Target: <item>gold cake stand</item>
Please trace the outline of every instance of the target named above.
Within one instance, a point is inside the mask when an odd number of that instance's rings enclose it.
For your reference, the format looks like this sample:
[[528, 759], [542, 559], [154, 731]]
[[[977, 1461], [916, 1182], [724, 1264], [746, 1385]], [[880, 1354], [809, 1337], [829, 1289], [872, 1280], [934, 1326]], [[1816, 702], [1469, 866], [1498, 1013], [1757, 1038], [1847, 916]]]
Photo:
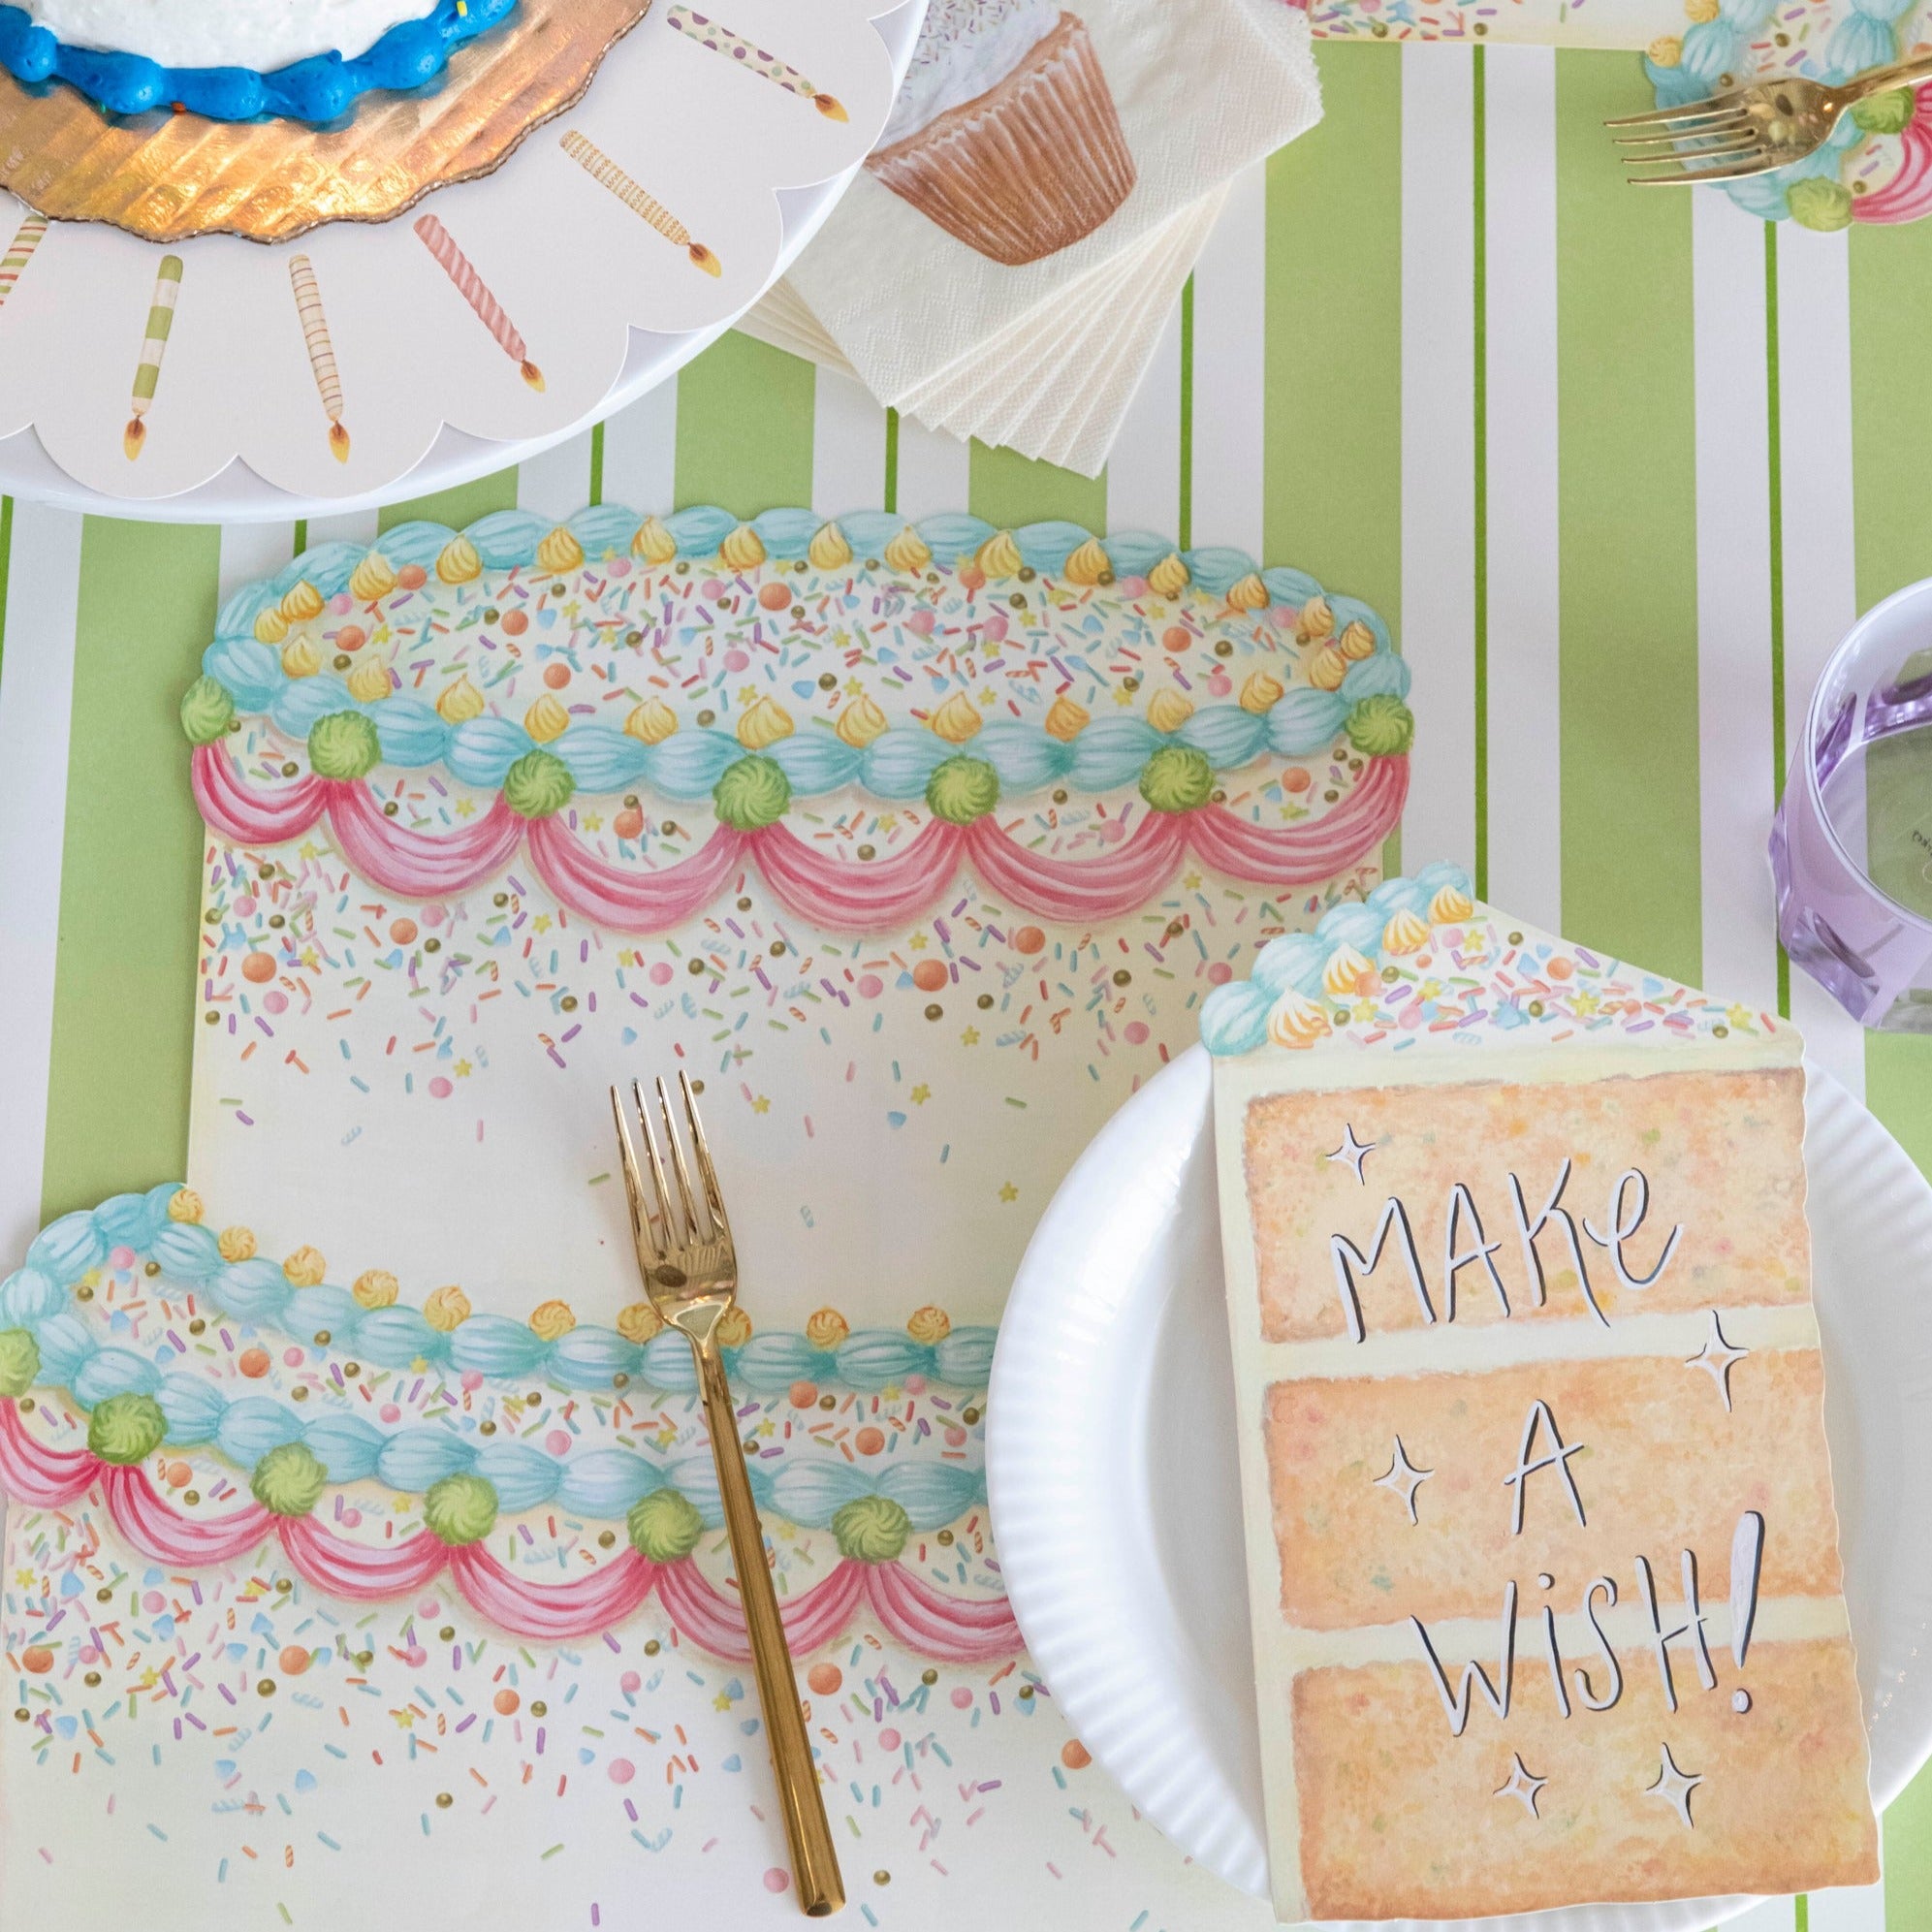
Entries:
[[0, 184], [48, 219], [108, 223], [149, 241], [170, 242], [222, 233], [268, 243], [288, 240], [327, 222], [386, 222], [433, 189], [489, 174], [536, 128], [580, 100], [610, 48], [647, 15], [651, 0], [524, 0], [511, 20], [455, 51], [437, 92], [426, 95], [367, 94], [347, 125], [322, 131], [291, 120], [227, 124], [185, 112], [109, 117], [64, 84], [31, 92], [0, 73]]

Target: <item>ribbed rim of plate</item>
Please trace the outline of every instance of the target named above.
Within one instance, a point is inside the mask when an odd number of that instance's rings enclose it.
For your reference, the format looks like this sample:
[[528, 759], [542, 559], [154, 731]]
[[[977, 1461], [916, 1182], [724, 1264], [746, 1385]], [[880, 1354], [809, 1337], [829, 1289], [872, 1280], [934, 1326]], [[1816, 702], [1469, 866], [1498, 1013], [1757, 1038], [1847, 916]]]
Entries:
[[[1186, 1700], [1128, 1645], [1102, 1594], [1110, 1564], [1094, 1457], [1076, 1453], [1093, 1397], [1081, 1373], [1106, 1351], [1119, 1307], [1088, 1273], [1085, 1196], [1103, 1172], [1119, 1173], [1129, 1150], [1158, 1125], [1171, 1146], [1177, 1113], [1190, 1106], [1202, 1131], [1209, 1124], [1211, 1065], [1198, 1046], [1179, 1058], [1121, 1108], [1077, 1161], [1035, 1230], [1002, 1318], [989, 1388], [988, 1489], [1004, 1579], [1029, 1653], [1079, 1737], [1143, 1814], [1197, 1862], [1250, 1894], [1268, 1895], [1266, 1849], [1220, 1768], [1199, 1746]], [[1895, 1223], [1904, 1250], [1932, 1256], [1932, 1189], [1897, 1142], [1840, 1084], [1808, 1061], [1806, 1163], [1810, 1191], [1855, 1190], [1865, 1214]], [[1501, 1932], [1507, 1926], [1548, 1932], [1688, 1932], [1747, 1911], [1758, 1899], [1736, 1898], [1569, 1908], [1504, 1918], [1431, 1922], [1433, 1932]], [[1912, 1724], [1893, 1706], [1872, 1728], [1871, 1781], [1877, 1805], [1888, 1805], [1932, 1753], [1932, 1707]], [[1153, 1234], [1168, 1207], [1153, 1190], [1125, 1189], [1110, 1212], [1110, 1232], [1126, 1241]], [[1395, 1920], [1362, 1932], [1394, 1932]], [[1063, 1292], [1080, 1276], [1083, 1293]]]

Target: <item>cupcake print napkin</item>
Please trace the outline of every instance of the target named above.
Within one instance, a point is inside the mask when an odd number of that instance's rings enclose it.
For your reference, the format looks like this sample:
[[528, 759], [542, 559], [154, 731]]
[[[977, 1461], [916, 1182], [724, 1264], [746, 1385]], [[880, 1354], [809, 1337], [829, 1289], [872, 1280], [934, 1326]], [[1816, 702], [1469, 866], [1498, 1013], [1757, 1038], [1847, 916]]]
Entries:
[[1314, 124], [1320, 105], [1305, 13], [1279, 0], [933, 0], [912, 67], [878, 146], [819, 238], [749, 326], [785, 346], [849, 365], [880, 399], [954, 434], [974, 434], [1092, 473], [1101, 466], [1173, 300], [1206, 238], [1231, 175]]

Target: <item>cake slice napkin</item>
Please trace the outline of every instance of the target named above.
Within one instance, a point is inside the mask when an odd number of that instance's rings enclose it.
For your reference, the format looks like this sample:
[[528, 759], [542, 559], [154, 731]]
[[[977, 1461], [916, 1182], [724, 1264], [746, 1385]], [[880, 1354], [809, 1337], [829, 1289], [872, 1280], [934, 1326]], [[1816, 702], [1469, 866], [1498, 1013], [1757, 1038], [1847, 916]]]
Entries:
[[959, 435], [973, 434], [1094, 474], [1102, 464], [1174, 301], [1208, 235], [1231, 175], [1313, 125], [1320, 108], [1306, 14], [1281, 0], [1080, 0], [1078, 14], [1048, 0], [934, 0], [908, 78], [877, 150], [787, 281], [746, 318], [751, 333], [853, 371], [880, 400]]

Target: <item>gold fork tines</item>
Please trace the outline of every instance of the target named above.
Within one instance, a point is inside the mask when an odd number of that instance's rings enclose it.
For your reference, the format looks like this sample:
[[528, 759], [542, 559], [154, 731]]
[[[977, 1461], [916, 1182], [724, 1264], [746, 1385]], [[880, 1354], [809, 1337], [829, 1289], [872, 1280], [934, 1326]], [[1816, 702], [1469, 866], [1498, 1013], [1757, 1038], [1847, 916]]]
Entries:
[[638, 1266], [649, 1303], [664, 1321], [683, 1334], [693, 1348], [738, 1584], [744, 1613], [801, 1908], [808, 1916], [826, 1916], [843, 1907], [844, 1895], [749, 1481], [716, 1331], [724, 1314], [735, 1305], [738, 1270], [730, 1223], [690, 1083], [680, 1071], [682, 1110], [699, 1179], [695, 1189], [667, 1088], [655, 1081], [657, 1125], [640, 1085], [633, 1083], [632, 1097], [649, 1165], [649, 1187], [639, 1167], [623, 1100], [614, 1085], [611, 1095]]

